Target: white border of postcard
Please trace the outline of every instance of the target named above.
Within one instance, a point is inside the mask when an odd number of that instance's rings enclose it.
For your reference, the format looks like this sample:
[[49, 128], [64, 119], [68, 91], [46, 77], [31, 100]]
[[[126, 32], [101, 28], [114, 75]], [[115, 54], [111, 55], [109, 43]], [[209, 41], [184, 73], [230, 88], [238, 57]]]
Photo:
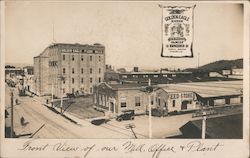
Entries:
[[[4, 1], [1, 1], [1, 46], [1, 95], [1, 157], [17, 157], [21, 158], [36, 157], [107, 157], [113, 158], [118, 157], [156, 157], [198, 157], [196, 158], [205, 157], [223, 157], [227, 158], [232, 157], [242, 158], [249, 157], [249, 84], [249, 1], [227, 1], [213, 2], [205, 1], [199, 2], [195, 1], [195, 3], [244, 3], [244, 78], [243, 84], [244, 88], [244, 104], [243, 109], [244, 113], [243, 136], [244, 139], [221, 140], [215, 139], [208, 140], [194, 139], [151, 139], [153, 140], [145, 139], [73, 139], [10, 139], [4, 138], [4, 97], [5, 93], [4, 86], [4, 61], [5, 57], [4, 52], [5, 48], [4, 21]], [[57, 144], [58, 143], [64, 143], [72, 149], [68, 151], [56, 151], [51, 148], [42, 149], [46, 144], [51, 145]], [[129, 143], [131, 142], [138, 146], [141, 144], [145, 144], [145, 151], [128, 151], [123, 147], [124, 143]], [[202, 150], [181, 150], [182, 146], [186, 146], [191, 142], [197, 142], [201, 147], [200, 149], [205, 148]], [[25, 144], [30, 143], [35, 147], [41, 147], [40, 151], [31, 150], [27, 151], [18, 150], [22, 148]], [[164, 146], [162, 150], [151, 147], [153, 146]], [[219, 142], [222, 147], [215, 149]], [[81, 150], [74, 151], [73, 149], [79, 147]], [[111, 152], [103, 148], [110, 148]], [[170, 150], [174, 146], [175, 152]], [[117, 150], [113, 149], [113, 147], [120, 148]], [[189, 3], [186, 0], [185, 3]]]

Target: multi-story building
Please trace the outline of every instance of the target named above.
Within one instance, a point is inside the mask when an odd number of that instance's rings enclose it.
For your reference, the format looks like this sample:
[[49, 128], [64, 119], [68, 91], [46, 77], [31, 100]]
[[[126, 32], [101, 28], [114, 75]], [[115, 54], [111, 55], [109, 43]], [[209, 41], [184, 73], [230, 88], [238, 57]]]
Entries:
[[46, 48], [39, 56], [34, 57], [34, 78], [33, 76], [34, 83], [34, 88], [33, 90], [35, 94], [40, 95], [48, 95], [50, 91], [49, 90], [49, 67], [48, 63], [49, 59], [48, 55], [49, 51], [47, 50], [50, 48]]
[[[93, 92], [93, 86], [97, 83], [102, 82], [104, 78], [105, 64], [105, 47], [102, 45], [97, 43], [93, 45], [72, 44], [60, 43], [55, 44], [51, 45], [44, 50], [44, 52], [34, 59], [34, 72], [35, 70], [34, 76], [39, 82], [37, 83], [37, 87], [46, 84], [47, 88], [45, 89], [41, 89], [37, 94], [43, 95], [47, 93], [52, 94], [58, 97], [62, 96], [66, 96], [67, 93], [74, 93], [75, 95]], [[42, 60], [42, 63], [36, 65], [38, 58], [41, 60], [43, 56], [46, 56], [46, 60]], [[41, 71], [44, 71], [47, 70], [47, 76], [40, 77], [43, 75]]]

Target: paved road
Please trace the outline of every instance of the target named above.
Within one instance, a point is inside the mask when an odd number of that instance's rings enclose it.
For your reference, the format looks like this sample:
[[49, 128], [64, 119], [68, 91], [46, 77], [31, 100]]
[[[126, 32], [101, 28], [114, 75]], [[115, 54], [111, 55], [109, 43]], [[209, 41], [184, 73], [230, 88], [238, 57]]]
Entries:
[[[81, 120], [80, 123], [81, 125], [74, 124], [60, 115], [53, 112], [41, 103], [41, 99], [37, 98], [25, 97], [19, 97], [15, 88], [14, 93], [14, 101], [17, 97], [20, 103], [19, 105], [14, 105], [14, 129], [17, 135], [33, 133], [38, 129], [44, 124], [46, 125], [33, 137], [36, 138], [135, 138], [131, 130], [125, 128], [126, 124], [131, 123], [135, 124], [136, 126], [134, 130], [138, 138], [148, 138], [148, 116], [139, 116], [133, 121], [127, 121], [117, 122], [116, 120], [112, 120], [106, 124], [99, 126], [92, 125], [88, 120]], [[154, 129], [153, 132], [155, 138], [159, 138], [165, 136], [167, 132], [171, 135], [178, 134], [178, 127], [186, 123], [191, 116], [189, 115], [183, 115], [178, 119], [173, 117], [171, 118], [155, 118], [154, 116], [152, 120]], [[6, 95], [5, 99], [6, 104], [6, 108], [10, 108], [10, 88], [6, 85]], [[20, 120], [21, 116], [25, 118], [25, 122], [29, 123], [25, 126], [21, 126]]]
[[[107, 123], [100, 126], [96, 126], [91, 124], [89, 120], [79, 119], [75, 118], [79, 124], [75, 124], [66, 119], [60, 115], [50, 110], [45, 106], [41, 102], [42, 98], [19, 97], [15, 88], [14, 90], [14, 101], [17, 97], [20, 103], [18, 105], [14, 105], [14, 130], [17, 135], [21, 135], [30, 133], [34, 133], [38, 129], [44, 124], [45, 125], [38, 133], [34, 135], [34, 138], [66, 138], [70, 139], [79, 138], [135, 138], [131, 130], [126, 128], [125, 126], [130, 123], [135, 125], [134, 131], [138, 138], [148, 138], [148, 116], [136, 116], [134, 121], [125, 121], [119, 122], [113, 119]], [[186, 115], [181, 115], [161, 118], [157, 117], [152, 117], [153, 138], [162, 138], [168, 136], [172, 136], [180, 134], [179, 128], [190, 120], [198, 118], [192, 118], [192, 114], [184, 114]], [[10, 87], [6, 86], [5, 101], [5, 105], [6, 109], [10, 110]], [[26, 126], [22, 126], [20, 120], [23, 116], [27, 124]]]
[[[14, 101], [17, 97], [20, 103], [18, 105], [14, 105], [14, 130], [17, 135], [21, 135], [30, 133], [34, 133], [38, 129], [44, 124], [46, 125], [35, 135], [34, 134], [34, 138], [72, 138], [70, 139], [77, 138], [128, 138], [128, 136], [123, 133], [119, 133], [115, 131], [99, 126], [95, 126], [91, 124], [87, 121], [82, 121], [84, 122], [81, 126], [73, 123], [66, 119], [60, 115], [53, 112], [43, 105], [42, 103], [35, 99], [30, 97], [19, 97], [16, 90], [14, 90]], [[6, 89], [5, 104], [6, 108], [9, 109], [10, 105], [10, 88], [6, 85]], [[27, 122], [29, 123], [25, 126], [22, 126], [20, 120], [21, 117], [24, 117], [26, 123]]]

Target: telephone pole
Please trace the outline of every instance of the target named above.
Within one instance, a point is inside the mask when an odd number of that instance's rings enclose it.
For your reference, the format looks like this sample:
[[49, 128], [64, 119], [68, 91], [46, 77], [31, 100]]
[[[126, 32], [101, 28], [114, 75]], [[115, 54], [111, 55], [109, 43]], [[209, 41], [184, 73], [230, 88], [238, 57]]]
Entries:
[[53, 95], [54, 97], [53, 90], [53, 85], [54, 87], [53, 82], [53, 78], [52, 81], [52, 87], [51, 88], [52, 92], [50, 93], [52, 93], [51, 106], [53, 109], [53, 100], [54, 102]]
[[[151, 94], [150, 92], [148, 96], [149, 106], [149, 137], [151, 140], [152, 136], [152, 120], [151, 107], [152, 109], [151, 104]], [[149, 78], [148, 84], [149, 88], [151, 85], [151, 81]]]
[[198, 53], [198, 70], [200, 66], [200, 53]]
[[62, 115], [63, 113], [63, 91], [62, 84], [65, 79], [64, 76], [60, 75], [59, 77], [60, 81], [60, 97], [61, 95], [60, 102], [60, 111]]
[[13, 118], [14, 120], [13, 113], [14, 113], [13, 106], [13, 91], [11, 91], [11, 130], [10, 137], [13, 138], [14, 136], [14, 130], [13, 127], [14, 129], [14, 125]]
[[203, 112], [202, 116], [203, 114], [202, 121], [202, 139], [205, 139], [206, 129], [206, 122], [207, 116], [206, 118], [206, 113], [204, 110]]

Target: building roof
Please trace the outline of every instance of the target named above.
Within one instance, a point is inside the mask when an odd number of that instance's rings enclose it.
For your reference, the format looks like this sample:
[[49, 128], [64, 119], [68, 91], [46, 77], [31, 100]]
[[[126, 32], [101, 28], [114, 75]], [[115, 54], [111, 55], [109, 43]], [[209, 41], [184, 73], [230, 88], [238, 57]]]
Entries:
[[241, 80], [238, 80], [234, 81], [227, 81], [207, 82], [200, 82], [184, 83], [174, 84], [170, 84], [158, 85], [167, 92], [175, 92], [173, 91], [180, 92], [191, 91], [196, 93], [202, 97], [206, 98], [207, 97], [229, 96], [232, 95], [238, 95], [242, 94], [243, 85], [243, 81]]
[[110, 84], [110, 86], [114, 89], [139, 89], [144, 88], [148, 85], [146, 84]]
[[103, 47], [105, 46], [99, 43], [94, 43], [93, 45], [87, 44], [73, 43], [52, 43], [50, 46], [50, 47], [55, 46], [73, 46], [88, 47]]
[[[223, 139], [241, 139], [243, 136], [243, 117], [242, 113], [240, 114], [236, 114], [218, 117], [212, 118], [208, 118], [206, 122], [206, 138]], [[201, 138], [202, 122], [201, 118], [200, 120], [190, 121], [186, 124], [180, 128], [180, 130], [183, 134], [183, 138]]]
[[18, 67], [14, 68], [5, 68], [5, 70], [8, 70], [17, 71], [24, 70], [22, 68]]
[[147, 75], [152, 74], [152, 75], [156, 74], [154, 75], [165, 74], [192, 74], [192, 72], [178, 72], [166, 71], [162, 72], [158, 71], [142, 71], [138, 72], [123, 72], [125, 73], [119, 72], [119, 74], [124, 75], [145, 75], [143, 74]]
[[26, 66], [22, 68], [25, 69], [25, 68], [28, 69], [33, 69], [35, 67], [33, 66]]

